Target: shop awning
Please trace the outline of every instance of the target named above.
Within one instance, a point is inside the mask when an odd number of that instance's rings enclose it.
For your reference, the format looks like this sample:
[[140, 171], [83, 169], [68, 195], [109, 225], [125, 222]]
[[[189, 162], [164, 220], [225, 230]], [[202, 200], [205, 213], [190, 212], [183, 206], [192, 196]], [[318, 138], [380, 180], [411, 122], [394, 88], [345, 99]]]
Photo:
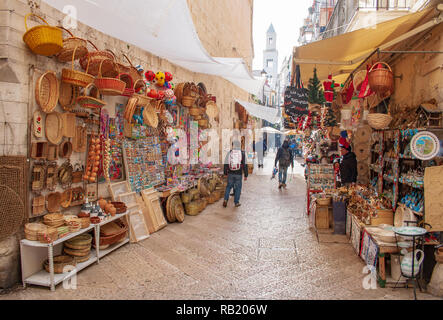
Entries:
[[281, 117], [278, 116], [279, 111], [277, 108], [273, 108], [260, 105], [235, 99], [236, 102], [243, 106], [250, 115], [267, 121], [273, 124], [281, 121]]
[[[437, 19], [429, 21], [432, 17], [431, 12], [433, 8], [407, 15], [366, 28], [361, 29], [323, 40], [318, 41], [299, 47], [294, 47], [293, 66], [300, 64], [301, 79], [306, 87], [313, 73], [313, 69], [317, 67], [317, 74], [320, 80], [326, 79], [329, 74], [333, 75], [334, 80], [338, 83], [344, 82], [351, 72], [366, 58], [375, 50], [378, 48], [386, 49], [406, 39], [432, 27], [441, 22], [441, 20]], [[421, 20], [427, 18], [428, 22], [419, 26]]]
[[259, 130], [261, 132], [263, 132], [275, 134], [282, 134], [284, 133], [274, 128], [270, 127], [264, 127]]
[[113, 0], [42, 0], [51, 6], [63, 12], [72, 14], [74, 18], [83, 23], [104, 33], [138, 47], [193, 72], [208, 74], [222, 77], [248, 92], [257, 95], [262, 87], [262, 83], [251, 75], [243, 59], [239, 58], [211, 57], [202, 44], [195, 29], [191, 14], [186, 0], [133, 0], [129, 1]]

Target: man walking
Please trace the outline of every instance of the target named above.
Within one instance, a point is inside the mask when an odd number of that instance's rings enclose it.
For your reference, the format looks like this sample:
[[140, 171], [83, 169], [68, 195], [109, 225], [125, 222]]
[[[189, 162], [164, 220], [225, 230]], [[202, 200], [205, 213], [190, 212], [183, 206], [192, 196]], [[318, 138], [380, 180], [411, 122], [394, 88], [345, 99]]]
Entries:
[[257, 154], [258, 169], [259, 167], [263, 168], [264, 156], [265, 149], [264, 142], [265, 141], [261, 140], [257, 142], [254, 147], [255, 150], [254, 150]]
[[228, 176], [228, 181], [226, 189], [223, 203], [223, 207], [227, 207], [231, 189], [234, 188], [234, 201], [235, 207], [240, 207], [240, 198], [242, 186], [242, 172], [243, 170], [245, 182], [247, 180], [248, 174], [248, 169], [246, 164], [246, 160], [245, 153], [241, 149], [241, 145], [239, 141], [234, 141], [232, 150], [228, 154], [225, 160], [224, 165], [224, 174]]
[[289, 144], [287, 140], [285, 140], [282, 146], [278, 150], [275, 160], [275, 167], [277, 167], [277, 162], [279, 165], [279, 187], [277, 188], [281, 189], [282, 187], [286, 188], [287, 171], [290, 164], [291, 165], [293, 169], [293, 155], [291, 151], [289, 149]]

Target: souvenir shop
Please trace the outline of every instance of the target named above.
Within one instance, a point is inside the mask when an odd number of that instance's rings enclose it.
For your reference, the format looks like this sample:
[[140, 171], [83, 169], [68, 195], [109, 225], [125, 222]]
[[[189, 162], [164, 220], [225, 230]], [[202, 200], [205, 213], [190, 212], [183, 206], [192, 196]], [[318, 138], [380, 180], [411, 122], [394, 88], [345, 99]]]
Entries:
[[[342, 84], [334, 84], [331, 76], [321, 84], [314, 69], [306, 93], [309, 104], [305, 115], [299, 117], [295, 123], [304, 133], [304, 155], [306, 163], [307, 199], [307, 214], [320, 242], [350, 243], [357, 254], [377, 277], [379, 287], [406, 288], [413, 287], [415, 299], [418, 290], [439, 296], [443, 295], [443, 248], [442, 244], [443, 214], [441, 210], [443, 171], [443, 115], [440, 95], [434, 90], [415, 104], [407, 103], [407, 96], [415, 96], [416, 85], [411, 84], [414, 77], [420, 77], [431, 85], [435, 79], [432, 72], [436, 71], [427, 65], [427, 73], [418, 74], [409, 67], [417, 58], [405, 51], [401, 51], [405, 44], [400, 42], [397, 51], [376, 50], [355, 69]], [[340, 146], [350, 145], [356, 158], [358, 175], [354, 184], [341, 185], [340, 180]], [[441, 59], [441, 55], [434, 55], [433, 59]], [[428, 36], [435, 37], [438, 31]], [[327, 119], [338, 120], [327, 123]]]
[[[1, 166], [9, 186], [2, 190], [2, 205], [11, 216], [23, 211], [28, 218], [24, 230], [24, 238], [20, 243], [23, 285], [31, 284], [50, 287], [54, 291], [55, 286], [91, 264], [99, 262], [104, 256], [129, 242], [134, 243], [148, 238], [150, 234], [166, 227], [168, 223], [183, 222], [186, 215], [195, 216], [223, 196], [226, 183], [221, 176], [220, 168], [200, 161], [200, 151], [208, 141], [203, 136], [203, 129], [218, 128], [219, 116], [216, 97], [207, 92], [204, 83], [183, 82], [174, 84], [174, 76], [166, 70], [153, 72], [146, 66], [135, 66], [126, 54], [120, 55], [108, 49], [97, 47], [92, 41], [83, 39], [62, 28], [49, 26], [41, 17], [30, 14], [25, 17], [25, 24], [31, 15], [42, 22], [23, 34], [23, 41], [35, 55], [54, 56], [54, 70], [42, 71], [37, 63], [34, 70], [32, 123], [29, 140], [30, 160], [29, 190], [22, 190], [29, 198], [29, 204], [16, 197], [15, 184], [20, 190], [26, 187], [22, 175], [11, 176], [12, 167]], [[193, 134], [199, 135], [196, 139], [189, 138]], [[192, 162], [182, 160], [197, 159]]]

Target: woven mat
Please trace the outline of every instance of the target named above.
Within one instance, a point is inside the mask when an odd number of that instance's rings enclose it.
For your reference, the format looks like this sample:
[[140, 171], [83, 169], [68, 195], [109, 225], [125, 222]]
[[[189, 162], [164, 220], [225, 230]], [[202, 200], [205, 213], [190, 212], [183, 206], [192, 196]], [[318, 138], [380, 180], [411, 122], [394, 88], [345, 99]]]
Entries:
[[25, 208], [23, 202], [20, 198], [19, 194], [9, 187], [5, 185], [0, 185], [0, 239], [2, 239], [17, 233], [22, 224], [24, 219]]
[[[27, 189], [28, 183], [28, 167], [27, 160], [25, 156], [0, 156], [0, 179], [1, 183], [7, 185], [19, 195], [25, 206], [25, 217], [28, 217], [28, 201], [28, 193]], [[6, 183], [3, 181], [9, 181]]]

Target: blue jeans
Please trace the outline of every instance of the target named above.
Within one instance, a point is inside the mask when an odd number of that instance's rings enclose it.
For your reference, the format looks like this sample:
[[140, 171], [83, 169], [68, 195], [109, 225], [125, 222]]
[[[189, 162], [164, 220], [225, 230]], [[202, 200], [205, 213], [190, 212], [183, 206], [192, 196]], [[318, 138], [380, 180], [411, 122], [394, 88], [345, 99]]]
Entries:
[[242, 185], [242, 175], [233, 174], [229, 174], [228, 176], [228, 180], [227, 185], [225, 192], [224, 200], [228, 202], [230, 194], [232, 188], [234, 188], [234, 202], [235, 204], [239, 203]]
[[286, 184], [287, 175], [288, 167], [279, 167], [279, 183]]

